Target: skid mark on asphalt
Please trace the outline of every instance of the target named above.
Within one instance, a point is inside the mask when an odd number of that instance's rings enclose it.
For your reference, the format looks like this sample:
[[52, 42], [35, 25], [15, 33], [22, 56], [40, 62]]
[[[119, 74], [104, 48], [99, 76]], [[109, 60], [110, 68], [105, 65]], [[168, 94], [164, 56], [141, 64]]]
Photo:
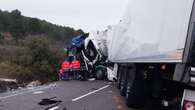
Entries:
[[83, 95], [76, 98], [72, 99], [72, 103], [73, 102], [77, 101], [83, 98], [93, 94], [104, 89], [108, 88], [110, 85], [105, 85], [107, 86], [104, 86], [98, 89]]

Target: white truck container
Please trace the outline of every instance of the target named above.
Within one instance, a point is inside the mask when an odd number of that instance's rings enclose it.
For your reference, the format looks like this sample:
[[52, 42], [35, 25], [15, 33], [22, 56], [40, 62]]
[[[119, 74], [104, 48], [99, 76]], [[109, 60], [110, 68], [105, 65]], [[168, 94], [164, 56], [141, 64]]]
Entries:
[[[122, 95], [126, 96], [127, 101], [127, 105], [137, 107], [141, 106], [144, 104], [146, 93], [145, 91], [150, 91], [151, 95], [156, 97], [159, 96], [161, 90], [168, 87], [166, 86], [171, 84], [166, 82], [170, 81], [179, 84], [186, 85], [179, 87], [182, 95], [184, 89], [189, 89], [189, 87], [193, 86], [195, 82], [193, 72], [195, 64], [195, 55], [193, 51], [195, 48], [194, 42], [195, 36], [195, 30], [194, 26], [195, 18], [195, 13], [194, 0], [129, 0], [129, 5], [127, 10], [123, 18], [118, 25], [113, 26], [111, 30], [108, 35], [108, 58], [111, 62], [119, 64], [118, 75], [118, 86]], [[146, 87], [152, 89], [148, 90], [144, 89], [145, 84], [150, 85]], [[181, 97], [178, 90], [178, 95], [174, 97]], [[150, 84], [147, 84], [149, 80]]]
[[193, 0], [146, 0], [148, 1], [142, 0], [128, 0], [130, 1], [128, 9], [123, 19], [119, 24], [115, 26], [110, 36], [112, 36], [112, 42], [109, 46], [109, 59], [114, 62], [182, 62], [183, 54], [187, 37], [189, 24], [190, 19], [193, 5]]

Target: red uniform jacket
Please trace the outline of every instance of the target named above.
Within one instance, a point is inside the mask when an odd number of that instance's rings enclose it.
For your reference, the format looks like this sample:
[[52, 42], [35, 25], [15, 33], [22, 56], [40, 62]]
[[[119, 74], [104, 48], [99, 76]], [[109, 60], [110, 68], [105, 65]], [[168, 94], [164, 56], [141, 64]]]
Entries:
[[69, 70], [71, 67], [70, 68], [70, 63], [68, 61], [64, 61], [61, 66], [60, 72], [62, 75], [65, 70]]
[[72, 69], [80, 69], [80, 62], [77, 60], [73, 60], [71, 64]]

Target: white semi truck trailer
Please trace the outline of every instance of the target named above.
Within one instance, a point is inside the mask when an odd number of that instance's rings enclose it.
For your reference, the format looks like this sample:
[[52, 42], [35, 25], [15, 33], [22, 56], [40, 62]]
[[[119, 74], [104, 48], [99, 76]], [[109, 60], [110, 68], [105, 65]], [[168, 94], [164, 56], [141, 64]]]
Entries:
[[[118, 72], [118, 87], [120, 91], [121, 95], [125, 96], [126, 98], [127, 105], [135, 107], [140, 107], [144, 104], [148, 96], [157, 97], [161, 97], [163, 100], [161, 93], [166, 91], [173, 92], [172, 95], [173, 99], [183, 99], [180, 103], [188, 105], [183, 105], [186, 110], [185, 106], [188, 107], [195, 107], [194, 103], [195, 99], [193, 89], [195, 86], [195, 17], [195, 11], [194, 0], [129, 0], [129, 5], [124, 17], [119, 24], [113, 26], [108, 36], [108, 60], [119, 65]], [[190, 93], [188, 89], [192, 89]], [[183, 102], [188, 101], [189, 103]], [[170, 98], [166, 100], [171, 100]]]

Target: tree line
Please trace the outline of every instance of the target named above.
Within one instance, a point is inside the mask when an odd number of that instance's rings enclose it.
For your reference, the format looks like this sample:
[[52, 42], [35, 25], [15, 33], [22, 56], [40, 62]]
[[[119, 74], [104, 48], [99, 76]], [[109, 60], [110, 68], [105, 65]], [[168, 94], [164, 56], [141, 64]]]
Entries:
[[42, 82], [52, 81], [57, 79], [57, 74], [59, 67], [61, 63], [66, 57], [63, 51], [64, 46], [68, 45], [70, 41], [73, 37], [85, 33], [81, 29], [77, 30], [69, 27], [61, 26], [47, 22], [47, 21], [36, 18], [32, 18], [23, 16], [19, 10], [14, 10], [10, 12], [6, 11], [0, 11], [0, 68], [0, 77], [7, 78], [12, 78], [17, 79], [20, 83], [28, 82], [34, 80], [38, 80]]

